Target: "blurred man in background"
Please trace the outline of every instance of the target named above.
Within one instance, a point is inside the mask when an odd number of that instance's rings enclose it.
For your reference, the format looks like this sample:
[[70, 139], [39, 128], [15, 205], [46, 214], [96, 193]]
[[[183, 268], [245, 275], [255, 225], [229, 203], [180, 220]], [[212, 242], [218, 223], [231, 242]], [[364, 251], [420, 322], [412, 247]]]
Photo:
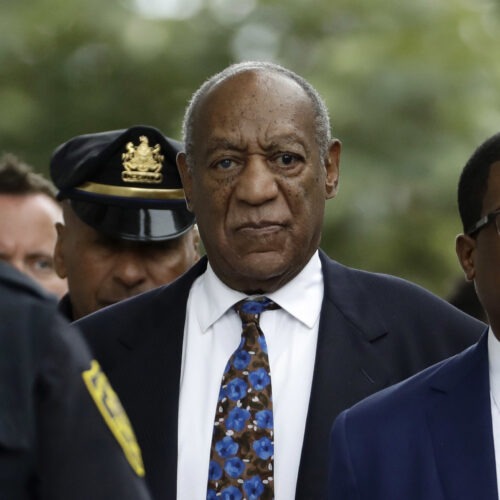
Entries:
[[51, 161], [51, 177], [59, 190], [58, 198], [62, 200], [64, 223], [57, 224], [58, 237], [55, 254], [55, 268], [60, 277], [68, 279], [69, 293], [61, 301], [61, 310], [68, 319], [75, 320], [104, 307], [174, 280], [199, 259], [199, 237], [194, 217], [187, 209], [175, 161], [181, 144], [164, 136], [158, 129], [145, 126], [136, 126], [128, 129], [89, 134], [74, 137], [56, 150]]
[[67, 291], [67, 280], [57, 275], [54, 269], [53, 254], [57, 236], [55, 224], [62, 221], [62, 214], [61, 207], [55, 197], [55, 188], [50, 182], [42, 176], [34, 172], [30, 166], [20, 161], [13, 155], [7, 153], [0, 161], [0, 259], [9, 263], [36, 281], [44, 288], [58, 297], [63, 296]]
[[96, 361], [92, 359], [85, 344], [58, 315], [56, 301], [23, 274], [5, 263], [0, 263], [0, 499], [7, 500], [147, 500], [149, 496], [142, 478], [144, 471], [140, 450], [123, 408]]

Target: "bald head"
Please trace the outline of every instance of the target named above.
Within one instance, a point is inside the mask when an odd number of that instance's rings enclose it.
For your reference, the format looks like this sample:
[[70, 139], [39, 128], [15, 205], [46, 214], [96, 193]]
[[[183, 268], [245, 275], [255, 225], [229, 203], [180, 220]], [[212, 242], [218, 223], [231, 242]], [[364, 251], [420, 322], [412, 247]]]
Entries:
[[302, 89], [310, 101], [314, 115], [315, 133], [316, 140], [322, 158], [326, 156], [331, 142], [330, 120], [326, 105], [319, 94], [310, 83], [292, 71], [277, 64], [257, 61], [249, 61], [232, 65], [208, 79], [193, 95], [184, 117], [183, 126], [183, 137], [188, 164], [193, 152], [195, 125], [199, 123], [196, 117], [199, 108], [209, 94], [229, 80], [236, 80], [244, 73], [252, 73], [256, 75], [274, 75], [284, 81], [289, 80]]

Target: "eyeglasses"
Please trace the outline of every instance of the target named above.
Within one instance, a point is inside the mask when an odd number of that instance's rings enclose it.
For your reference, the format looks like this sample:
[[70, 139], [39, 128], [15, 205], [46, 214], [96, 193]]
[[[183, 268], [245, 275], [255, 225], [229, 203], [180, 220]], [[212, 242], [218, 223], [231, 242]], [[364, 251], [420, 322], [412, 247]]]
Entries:
[[490, 213], [486, 215], [480, 219], [466, 231], [466, 234], [470, 236], [476, 233], [487, 225], [493, 221], [495, 221], [497, 231], [500, 236], [500, 210], [495, 211]]

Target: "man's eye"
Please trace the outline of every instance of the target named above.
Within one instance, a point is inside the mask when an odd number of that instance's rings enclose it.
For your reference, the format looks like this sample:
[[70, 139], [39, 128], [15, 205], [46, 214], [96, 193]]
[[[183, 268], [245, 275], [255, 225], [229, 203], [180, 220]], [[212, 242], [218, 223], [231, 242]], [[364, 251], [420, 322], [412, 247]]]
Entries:
[[292, 166], [299, 161], [299, 157], [297, 155], [289, 153], [283, 153], [277, 156], [276, 155], [275, 161], [278, 165], [287, 167]]
[[31, 264], [33, 271], [39, 274], [46, 274], [54, 271], [53, 261], [52, 258], [48, 257], [44, 257], [42, 258], [38, 258], [34, 260]]
[[233, 164], [234, 163], [231, 159], [227, 159], [227, 158], [219, 161], [217, 164], [218, 167], [225, 170], [230, 168]]
[[283, 156], [282, 154], [281, 160], [283, 164], [288, 165], [294, 162], [296, 158], [293, 155], [289, 154], [284, 154]]

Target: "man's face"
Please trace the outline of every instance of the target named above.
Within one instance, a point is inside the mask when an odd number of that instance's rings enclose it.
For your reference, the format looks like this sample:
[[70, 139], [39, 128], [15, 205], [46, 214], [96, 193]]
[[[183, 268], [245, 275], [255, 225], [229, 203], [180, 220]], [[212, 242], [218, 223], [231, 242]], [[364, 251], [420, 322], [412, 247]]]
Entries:
[[60, 276], [67, 277], [73, 310], [74, 320], [106, 306], [170, 282], [178, 277], [199, 259], [199, 236], [195, 227], [182, 237], [167, 241], [150, 243], [125, 241], [105, 236], [86, 224], [78, 218], [66, 201], [64, 207], [65, 225], [57, 225], [58, 235], [55, 256], [56, 269]]
[[270, 292], [280, 287], [300, 272], [319, 245], [325, 200], [335, 195], [338, 175], [338, 160], [340, 145], [337, 140], [333, 143], [323, 165], [315, 136], [314, 117], [310, 100], [302, 89], [294, 82], [286, 78], [272, 74], [245, 72], [224, 82], [210, 92], [199, 106], [195, 120], [193, 165], [187, 166], [185, 155], [179, 154], [178, 162], [189, 205], [195, 214], [205, 248], [214, 271], [231, 288], [247, 292]]
[[[474, 280], [478, 296], [488, 316], [491, 325], [497, 337], [500, 337], [500, 236], [497, 231], [496, 224], [492, 222], [480, 230], [475, 238], [461, 235], [457, 238], [457, 253], [468, 280]], [[492, 165], [489, 176], [487, 191], [483, 200], [482, 216], [500, 209], [500, 161]]]
[[20, 195], [0, 194], [0, 260], [4, 260], [32, 278], [48, 291], [60, 297], [67, 291], [67, 282], [56, 274], [53, 263], [53, 253], [57, 235], [55, 225], [62, 220], [61, 208], [55, 201], [45, 194], [34, 194]]

